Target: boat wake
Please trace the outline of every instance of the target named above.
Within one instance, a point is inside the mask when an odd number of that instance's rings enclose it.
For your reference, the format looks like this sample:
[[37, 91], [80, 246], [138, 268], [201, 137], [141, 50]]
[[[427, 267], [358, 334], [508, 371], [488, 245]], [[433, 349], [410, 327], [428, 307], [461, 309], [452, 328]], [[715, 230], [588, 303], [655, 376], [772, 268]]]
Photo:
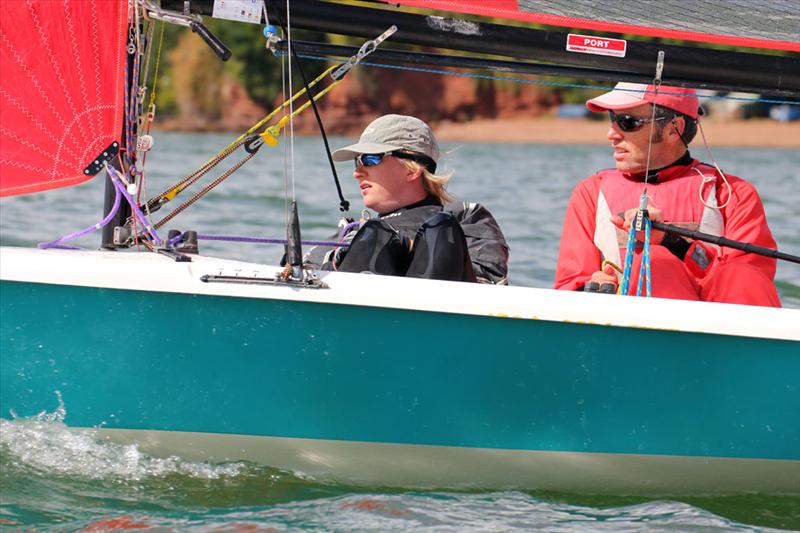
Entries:
[[[176, 456], [162, 458], [150, 456], [141, 452], [135, 444], [124, 445], [112, 442], [98, 435], [96, 431], [71, 428], [65, 425], [66, 407], [57, 391], [59, 406], [52, 412], [42, 412], [30, 418], [18, 417], [13, 411], [11, 420], [0, 418], [0, 443], [4, 465], [32, 473], [39, 473], [50, 476], [64, 476], [87, 480], [122, 480], [126, 482], [143, 481], [176, 476], [199, 480], [228, 480], [252, 475], [257, 471], [262, 474], [263, 467], [243, 462], [232, 462], [218, 464], [186, 461]], [[276, 478], [279, 472], [284, 475], [292, 475], [275, 469], [275, 474], [269, 477]]]

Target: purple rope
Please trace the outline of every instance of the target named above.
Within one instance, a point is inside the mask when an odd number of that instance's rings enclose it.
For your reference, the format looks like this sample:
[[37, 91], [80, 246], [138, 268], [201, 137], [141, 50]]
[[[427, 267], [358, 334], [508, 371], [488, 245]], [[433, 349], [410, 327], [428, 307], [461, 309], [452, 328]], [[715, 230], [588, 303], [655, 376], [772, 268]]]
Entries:
[[361, 224], [362, 224], [361, 221], [355, 221], [346, 225], [340, 232], [339, 237], [340, 239], [344, 237], [351, 229], [356, 228], [360, 228]]
[[121, 201], [121, 194], [119, 188], [116, 188], [116, 194], [114, 203], [112, 208], [106, 217], [98, 223], [94, 225], [68, 235], [59, 238], [53, 241], [38, 244], [38, 248], [43, 249], [57, 248], [62, 249], [71, 249], [76, 250], [80, 249], [79, 247], [65, 246], [63, 243], [77, 238], [104, 227], [108, 224], [118, 211]]
[[[268, 238], [263, 238], [236, 236], [214, 235], [206, 235], [200, 234], [196, 237], [200, 240], [240, 242], [263, 244], [286, 244], [288, 239]], [[349, 246], [349, 243], [342, 243], [335, 241], [326, 241], [305, 240], [301, 241], [303, 245], [318, 246]], [[179, 235], [167, 241], [168, 246], [174, 246], [183, 240], [183, 235]]]
[[[198, 235], [198, 239], [203, 240], [228, 241], [235, 242], [243, 242], [265, 244], [287, 244], [287, 239], [270, 238], [258, 238], [252, 237], [204, 235]], [[301, 241], [303, 245], [318, 246], [349, 246], [349, 243], [340, 243], [336, 241], [326, 241], [305, 240]]]
[[127, 191], [121, 179], [121, 176], [117, 170], [111, 166], [107, 166], [107, 170], [112, 177], [112, 181], [117, 189], [126, 199], [130, 205], [135, 217], [136, 217], [139, 222], [147, 231], [156, 245], [161, 245], [163, 241], [158, 236], [134, 200]]
[[75, 250], [82, 250], [84, 249], [76, 246], [65, 245], [63, 244], [45, 243], [41, 243], [37, 246], [41, 249], [52, 249]]

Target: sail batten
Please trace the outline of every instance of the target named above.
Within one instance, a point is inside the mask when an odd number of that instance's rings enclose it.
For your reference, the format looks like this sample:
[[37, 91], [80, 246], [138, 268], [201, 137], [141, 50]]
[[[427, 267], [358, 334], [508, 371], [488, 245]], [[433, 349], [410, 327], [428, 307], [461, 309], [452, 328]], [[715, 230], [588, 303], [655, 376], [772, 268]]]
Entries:
[[67, 0], [57, 1], [5, 0], [0, 3], [0, 59], [3, 71], [0, 84], [0, 197], [43, 191], [77, 184], [92, 178], [83, 170], [106, 146], [119, 137], [122, 130], [128, 7], [127, 0]]

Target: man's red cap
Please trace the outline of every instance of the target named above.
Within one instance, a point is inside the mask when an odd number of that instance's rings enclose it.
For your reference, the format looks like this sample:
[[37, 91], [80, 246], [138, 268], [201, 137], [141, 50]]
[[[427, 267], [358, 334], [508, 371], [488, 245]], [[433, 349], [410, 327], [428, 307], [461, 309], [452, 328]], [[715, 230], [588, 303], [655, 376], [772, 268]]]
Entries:
[[629, 109], [647, 103], [653, 103], [679, 112], [692, 118], [697, 119], [699, 115], [699, 104], [695, 89], [661, 85], [656, 95], [654, 85], [648, 85], [633, 83], [621, 82], [616, 84], [614, 90], [603, 94], [586, 102], [587, 108], [594, 112], [616, 111]]

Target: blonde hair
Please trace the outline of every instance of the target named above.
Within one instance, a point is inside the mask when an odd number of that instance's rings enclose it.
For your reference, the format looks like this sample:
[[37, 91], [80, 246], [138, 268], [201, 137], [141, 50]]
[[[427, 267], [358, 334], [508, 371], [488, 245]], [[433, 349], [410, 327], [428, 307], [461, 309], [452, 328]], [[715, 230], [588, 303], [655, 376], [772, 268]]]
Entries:
[[447, 185], [453, 174], [453, 172], [443, 175], [434, 174], [427, 170], [423, 165], [416, 161], [405, 159], [399, 159], [406, 167], [413, 171], [422, 170], [422, 183], [427, 193], [435, 198], [444, 205], [454, 200], [454, 197], [447, 192]]

